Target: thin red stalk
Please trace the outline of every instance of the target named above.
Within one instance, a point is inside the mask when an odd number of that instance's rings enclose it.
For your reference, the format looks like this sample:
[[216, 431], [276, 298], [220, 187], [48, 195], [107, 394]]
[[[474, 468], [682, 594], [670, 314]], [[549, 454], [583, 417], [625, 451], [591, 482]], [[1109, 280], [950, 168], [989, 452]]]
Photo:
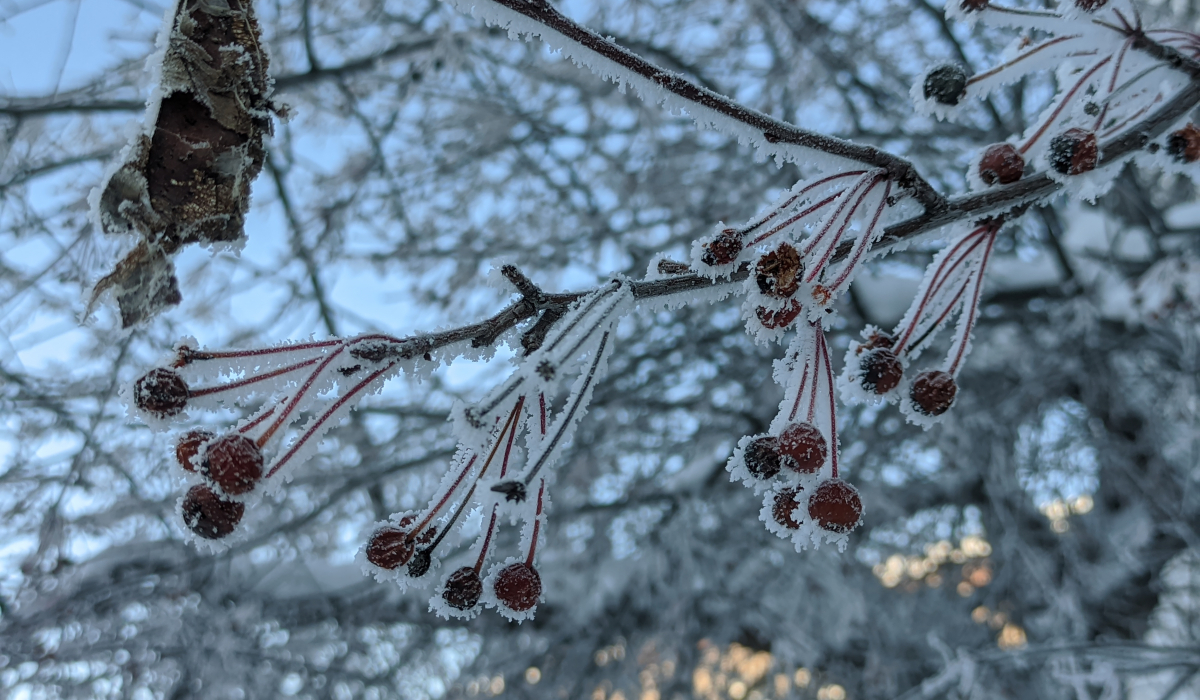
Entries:
[[1106, 130], [1101, 134], [1101, 138], [1106, 138], [1124, 128], [1134, 121], [1141, 117], [1144, 113], [1150, 110], [1152, 106], [1162, 101], [1163, 96], [1160, 92], [1151, 102], [1123, 121]]
[[547, 429], [547, 417], [546, 404], [544, 392], [539, 392], [540, 431], [541, 435], [545, 436]]
[[863, 174], [865, 171], [859, 170], [839, 173], [822, 179], [806, 187], [764, 217], [737, 230], [737, 235], [744, 235], [765, 224], [812, 190], [827, 183], [841, 178]]
[[824, 365], [828, 384], [828, 390], [830, 406], [830, 451], [832, 470], [831, 476], [836, 479], [838, 475], [838, 453], [836, 403], [832, 368], [824, 335], [822, 330], [818, 325], [818, 338], [821, 360]]
[[956, 376], [960, 364], [964, 356], [978, 312], [984, 276], [997, 231], [993, 230], [988, 237], [988, 241], [980, 265], [976, 272], [976, 283], [973, 298], [969, 308], [964, 309], [963, 313], [968, 314], [966, 321], [966, 328], [958, 347], [955, 357], [949, 371], [951, 375]]
[[836, 280], [829, 288], [831, 294], [835, 294], [857, 266], [859, 260], [870, 244], [872, 239], [872, 235], [890, 196], [891, 181], [886, 181], [885, 191], [878, 205], [874, 216], [870, 224], [863, 232], [851, 258], [846, 264]]
[[[342, 406], [353, 398], [367, 386], [395, 366], [396, 362], [391, 362], [368, 376], [335, 402], [317, 419], [304, 432], [282, 457], [272, 467], [265, 478], [269, 478], [273, 475], [284, 465], [317, 430], [327, 420]], [[261, 447], [266, 441], [279, 424], [278, 420], [264, 436], [260, 436], [256, 443]]]
[[798, 410], [806, 389], [808, 376], [808, 363], [806, 358], [800, 386], [797, 391], [793, 406], [788, 418], [789, 422], [794, 420], [797, 414]]
[[1054, 38], [1033, 47], [1024, 53], [1005, 63], [998, 65], [987, 71], [974, 75], [966, 81], [968, 86], [997, 74], [1008, 68], [1013, 66], [1048, 47], [1074, 39], [1078, 38], [1082, 35], [1069, 35]]
[[868, 179], [865, 175], [855, 182], [856, 183], [839, 194], [840, 202], [837, 208], [827, 221], [818, 234], [811, 239], [805, 247], [801, 254], [802, 258], [806, 258], [820, 243], [831, 228], [833, 224], [839, 217], [851, 198], [854, 197], [857, 190], [865, 185]]
[[1045, 11], [1026, 10], [1001, 6], [993, 4], [989, 4], [984, 11], [994, 11], [1000, 13], [1049, 18], [1060, 18], [1061, 16], [1056, 13]]
[[[813, 352], [813, 360], [810, 364], [806, 359], [806, 377], [810, 367], [812, 371], [812, 381], [811, 392], [806, 419], [808, 423], [814, 424], [816, 406], [819, 390], [819, 367], [817, 366], [819, 347], [814, 347]], [[817, 336], [817, 341], [816, 345], [819, 345], [820, 339], [824, 336], [819, 321], [813, 324], [816, 328]]]
[[820, 260], [810, 270], [806, 282], [811, 283], [820, 275], [825, 264], [834, 253], [847, 230], [851, 219], [859, 207], [874, 188], [883, 177], [881, 174], [870, 178], [870, 183], [862, 193], [857, 196], [852, 207], [844, 217], [836, 235], [831, 240]]
[[767, 232], [754, 239], [748, 245], [753, 246], [763, 241], [808, 216], [817, 210], [826, 206], [842, 194], [839, 192], [810, 207]]
[[188, 350], [186, 355], [178, 356], [173, 366], [177, 368], [195, 361], [205, 361], [217, 359], [248, 357], [254, 357], [293, 351], [323, 348], [345, 343], [345, 339], [335, 339], [327, 341], [321, 341], [276, 347], [247, 350], [238, 350], [210, 352], [193, 351]]
[[1113, 59], [1111, 55], [1098, 62], [1081, 77], [1079, 81], [1070, 89], [1059, 104], [1029, 140], [1019, 149], [1022, 154], [1027, 152], [1037, 141], [1057, 118], [1076, 93], [1091, 77], [1097, 71]]
[[[344, 344], [328, 355], [310, 375], [281, 413], [278, 419], [255, 442], [261, 449], [284, 423], [299, 404], [305, 393], [309, 390], [326, 367], [338, 357], [345, 348]], [[386, 370], [395, 364], [394, 362], [383, 368]]]
[[[272, 415], [278, 406], [272, 406], [270, 409], [247, 424], [238, 429], [239, 432], [244, 433], [248, 432]], [[288, 397], [284, 397], [282, 401], [286, 401]]]
[[[509, 434], [504, 456], [501, 466], [500, 477], [503, 478], [506, 474], [514, 441], [519, 428], [519, 424], [514, 424], [512, 429]], [[520, 396], [514, 410], [514, 414], [519, 414], [523, 406], [524, 396]]]
[[488, 529], [477, 561], [474, 567], [476, 574], [480, 571], [486, 557], [497, 521], [497, 512], [498, 504], [494, 504]]
[[[947, 270], [946, 267], [957, 254], [959, 249], [977, 236], [983, 231], [985, 227], [980, 227], [963, 237], [950, 251], [940, 264], [934, 275], [913, 316], [909, 327], [894, 348], [894, 352], [899, 356], [918, 324], [926, 306], [930, 303], [935, 293], [941, 287], [941, 282], [953, 269]], [[934, 284], [938, 285], [936, 290]]]
[[543, 510], [543, 499], [545, 484], [545, 479], [542, 479], [540, 483], [536, 510], [529, 552], [526, 561], [527, 566], [532, 566], [538, 539], [540, 527], [540, 521]]
[[446, 504], [454, 492], [461, 484], [465, 478], [471, 471], [478, 456], [473, 454], [454, 482], [436, 505], [410, 533], [406, 539], [411, 542], [429, 523]]
[[200, 389], [189, 390], [189, 396], [194, 397], [210, 395], [237, 389], [280, 376], [317, 363], [320, 358], [313, 358], [260, 375], [233, 382]]
[[1114, 93], [1126, 53], [1133, 43], [1133, 39], [1131, 38], [1125, 41], [1119, 51], [1107, 92], [1107, 97], [1103, 107], [1097, 117], [1092, 130], [1097, 132], [1103, 123], [1109, 109], [1111, 97]]

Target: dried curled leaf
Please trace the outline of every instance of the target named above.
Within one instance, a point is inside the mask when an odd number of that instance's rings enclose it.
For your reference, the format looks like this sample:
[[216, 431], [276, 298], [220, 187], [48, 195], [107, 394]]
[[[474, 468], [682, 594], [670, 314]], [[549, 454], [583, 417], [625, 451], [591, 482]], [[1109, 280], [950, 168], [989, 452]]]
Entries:
[[140, 242], [93, 289], [92, 304], [105, 291], [113, 289], [125, 328], [134, 325], [181, 301], [171, 257], [185, 244], [235, 243], [244, 236], [244, 218], [249, 206], [250, 184], [263, 167], [265, 137], [272, 133], [272, 114], [280, 111], [271, 103], [267, 56], [261, 42], [261, 32], [249, 0], [183, 0], [177, 10], [162, 58], [160, 100], [150, 105], [148, 114], [155, 119], [127, 150], [125, 161], [102, 188], [96, 215], [102, 231], [112, 234], [136, 234]]

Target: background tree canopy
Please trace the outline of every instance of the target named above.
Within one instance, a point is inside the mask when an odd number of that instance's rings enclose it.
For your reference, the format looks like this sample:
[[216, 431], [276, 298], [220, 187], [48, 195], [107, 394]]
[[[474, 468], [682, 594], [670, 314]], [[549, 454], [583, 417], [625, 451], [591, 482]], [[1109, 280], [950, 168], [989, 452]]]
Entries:
[[[525, 697], [665, 700], [669, 698], [1185, 698], [1200, 695], [1196, 464], [1200, 455], [1200, 211], [1193, 182], [1173, 169], [1128, 166], [1095, 205], [1057, 196], [1000, 230], [956, 407], [945, 422], [925, 432], [878, 404], [843, 408], [839, 422], [843, 469], [860, 489], [868, 514], [843, 554], [828, 546], [800, 553], [762, 527], [759, 497], [731, 480], [724, 467], [741, 436], [765, 432], [783, 396], [771, 373], [780, 351], [746, 335], [738, 299], [631, 313], [614, 330], [620, 341], [560, 467], [538, 562], [546, 595], [535, 618], [518, 625], [493, 614], [451, 621], [428, 612], [427, 597], [371, 580], [354, 560], [378, 520], [427, 502], [456, 450], [447, 417], [455, 400], [475, 401], [504, 379], [521, 350], [518, 334], [420, 378], [399, 375], [331, 432], [287, 485], [246, 511], [246, 538], [215, 554], [187, 542], [176, 513], [181, 487], [171, 439], [132, 418], [118, 393], [187, 336], [212, 349], [377, 332], [402, 336], [486, 319], [515, 298], [490, 270], [512, 262], [548, 293], [592, 288], [615, 273], [639, 279], [658, 253], [683, 261], [718, 222], [745, 222], [806, 174], [803, 164], [762, 161], [749, 146], [627, 92], [554, 53], [433, 0], [278, 0], [256, 3], [278, 99], [293, 116], [275, 122], [252, 191], [244, 248], [185, 246], [175, 260], [182, 303], [128, 332], [108, 301], [80, 324], [88, 292], [132, 243], [95, 230], [88, 199], [140, 124], [151, 87], [146, 60], [167, 8], [151, 0], [0, 0], [0, 686], [12, 697]], [[930, 65], [953, 59], [977, 72], [995, 63], [1017, 32], [953, 21], [926, 0], [610, 0], [559, 3], [562, 13], [662, 67], [768, 115], [907, 157], [939, 193], [966, 192], [968, 161], [984, 146], [1024, 132], [1057, 93], [1056, 75], [1036, 72], [969, 105], [955, 122], [920, 115], [908, 94]], [[943, 240], [927, 238], [868, 265], [839, 303], [828, 337], [837, 364], [864, 325], [894, 326]], [[1176, 1], [1139, 4], [1146, 25], [1196, 30], [1200, 8]], [[221, 429], [245, 415], [236, 409], [190, 415], [187, 425]], [[518, 530], [508, 527], [496, 547], [516, 551]]]

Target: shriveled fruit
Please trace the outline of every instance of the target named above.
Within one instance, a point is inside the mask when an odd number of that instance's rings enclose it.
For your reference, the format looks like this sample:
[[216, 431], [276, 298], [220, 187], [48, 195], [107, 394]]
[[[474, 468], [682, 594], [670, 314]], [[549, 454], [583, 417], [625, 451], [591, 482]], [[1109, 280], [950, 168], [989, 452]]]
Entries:
[[393, 570], [407, 563], [412, 557], [415, 551], [415, 544], [409, 537], [409, 531], [392, 526], [384, 526], [373, 533], [366, 547], [366, 557], [369, 562], [383, 569]]
[[240, 495], [250, 492], [262, 478], [264, 461], [263, 453], [255, 441], [239, 433], [229, 433], [209, 443], [201, 467], [201, 473], [215, 484], [225, 495]]
[[819, 470], [826, 460], [828, 447], [825, 439], [817, 427], [808, 422], [796, 422], [787, 426], [778, 438], [780, 453], [789, 458], [783, 462], [785, 466], [802, 473], [813, 473]]
[[244, 515], [245, 506], [241, 503], [224, 500], [207, 485], [198, 484], [191, 487], [184, 497], [181, 506], [182, 518], [189, 529], [198, 536], [207, 539], [221, 539], [232, 533]]
[[704, 245], [704, 251], [700, 260], [705, 264], [711, 266], [725, 265], [733, 262], [743, 250], [743, 243], [740, 236], [732, 229], [725, 229], [712, 240]]
[[542, 588], [539, 574], [533, 567], [522, 562], [510, 564], [498, 572], [493, 583], [493, 589], [498, 600], [512, 611], [523, 612], [532, 609], [537, 603], [541, 595]]
[[201, 429], [194, 429], [182, 435], [176, 445], [176, 455], [178, 463], [183, 469], [193, 472], [197, 470], [198, 463], [195, 458], [204, 444], [215, 438], [215, 434], [209, 431]]
[[808, 506], [809, 516], [824, 530], [839, 534], [848, 533], [860, 525], [863, 511], [861, 499], [856, 489], [848, 483], [840, 479], [831, 479], [820, 484], [810, 498]]
[[875, 330], [870, 335], [865, 342], [859, 345], [856, 350], [856, 354], [861, 354], [865, 351], [877, 348], [886, 348], [890, 349], [894, 346], [895, 340], [891, 334], [881, 330]]
[[943, 415], [953, 404], [957, 391], [957, 386], [953, 376], [946, 372], [938, 370], [924, 371], [915, 378], [910, 389], [910, 397], [916, 409], [921, 413], [931, 416]]
[[773, 310], [760, 306], [756, 310], [756, 314], [761, 324], [768, 329], [775, 329], [789, 326], [800, 315], [802, 308], [800, 304], [797, 300], [793, 299], [788, 306], [780, 310]]
[[923, 92], [926, 99], [930, 99], [944, 105], [953, 106], [958, 104], [965, 95], [967, 83], [967, 76], [964, 68], [956, 64], [945, 64], [932, 70], [926, 75], [923, 85]]
[[1180, 162], [1187, 163], [1193, 163], [1200, 160], [1200, 129], [1194, 123], [1189, 123], [1183, 128], [1173, 132], [1167, 138], [1167, 153]]
[[168, 418], [179, 414], [186, 406], [191, 393], [187, 384], [177, 372], [166, 368], [155, 368], [138, 379], [134, 387], [134, 402], [138, 408], [160, 418]]
[[459, 610], [470, 610], [476, 606], [483, 592], [483, 583], [481, 577], [473, 567], [465, 566], [450, 574], [444, 585], [442, 596], [447, 605]]
[[772, 505], [772, 516], [776, 523], [787, 529], [798, 529], [800, 525], [792, 513], [800, 506], [799, 498], [800, 488], [786, 488], [775, 494]]
[[1056, 171], [1062, 174], [1076, 175], [1088, 172], [1094, 169], [1098, 163], [1098, 143], [1095, 133], [1079, 128], [1071, 128], [1052, 139], [1050, 146], [1049, 162]]
[[878, 348], [867, 351], [860, 359], [861, 385], [865, 390], [881, 395], [893, 390], [900, 382], [903, 376], [903, 366], [892, 350], [885, 348]]
[[431, 567], [432, 561], [432, 548], [425, 548], [416, 552], [408, 562], [407, 575], [412, 578], [419, 578], [425, 575]]
[[1023, 175], [1025, 164], [1023, 156], [1015, 147], [1008, 143], [997, 143], [986, 148], [979, 162], [979, 176], [986, 185], [1009, 184], [1018, 181]]
[[752, 475], [759, 479], [769, 479], [778, 474], [781, 468], [782, 456], [780, 452], [778, 439], [772, 436], [762, 436], [752, 440], [746, 447], [743, 458], [747, 469]]
[[789, 298], [799, 289], [800, 279], [803, 273], [803, 267], [798, 250], [788, 243], [782, 243], [779, 247], [767, 253], [760, 258], [756, 266], [756, 281], [763, 294], [778, 298]]

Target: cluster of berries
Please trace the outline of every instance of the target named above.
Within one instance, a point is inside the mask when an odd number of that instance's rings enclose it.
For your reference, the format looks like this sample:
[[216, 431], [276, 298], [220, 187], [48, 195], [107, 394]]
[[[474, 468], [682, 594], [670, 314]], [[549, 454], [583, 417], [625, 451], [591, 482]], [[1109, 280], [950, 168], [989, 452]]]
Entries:
[[[1139, 37], [1151, 37], [1191, 58], [1200, 58], [1200, 36], [1177, 30], [1142, 30], [1140, 19], [1130, 22], [1119, 7], [1108, 8], [1109, 0], [1073, 0], [1075, 14], [1014, 8], [986, 0], [949, 0], [948, 12], [968, 21], [982, 20], [995, 24], [1052, 33], [1050, 37], [1037, 42], [1025, 37], [1012, 59], [971, 77], [961, 64], [942, 64], [928, 71], [920, 84], [921, 105], [942, 116], [971, 97], [984, 97], [995, 87], [1015, 81], [1030, 71], [1061, 65], [1066, 67], [1064, 88], [1019, 144], [997, 143], [984, 148], [971, 167], [970, 177], [985, 186], [1007, 185], [1022, 179], [1035, 155], [1044, 158], [1045, 166], [1058, 176], [1077, 176], [1094, 171], [1103, 164], [1102, 143], [1133, 127], [1156, 105], [1163, 104], [1187, 83], [1186, 76], [1163, 77], [1157, 70], [1168, 64], [1136, 50]], [[1149, 142], [1146, 149], [1155, 152], [1164, 146], [1178, 163], [1193, 163], [1200, 159], [1200, 131], [1190, 124], [1169, 134], [1164, 144]]]

